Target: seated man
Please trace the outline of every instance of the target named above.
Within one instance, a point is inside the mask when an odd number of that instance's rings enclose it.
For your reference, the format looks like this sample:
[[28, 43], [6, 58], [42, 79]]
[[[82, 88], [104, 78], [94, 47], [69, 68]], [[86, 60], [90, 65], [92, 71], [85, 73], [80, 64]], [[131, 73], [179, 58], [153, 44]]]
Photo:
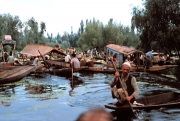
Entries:
[[[136, 97], [138, 96], [139, 92], [139, 88], [137, 84], [136, 79], [135, 77], [129, 74], [130, 70], [130, 66], [131, 67], [129, 62], [126, 62], [122, 64], [122, 74], [119, 74], [118, 70], [115, 74], [114, 79], [112, 81], [110, 87], [111, 85], [111, 90], [113, 98], [116, 98], [118, 100], [117, 104], [122, 105], [123, 105], [127, 102], [125, 101], [130, 101], [132, 103], [134, 102]], [[126, 98], [125, 93], [126, 92], [124, 92], [120, 83], [121, 80], [123, 87], [128, 95]], [[121, 79], [120, 81], [118, 78], [118, 77]]]
[[72, 53], [74, 54], [72, 54], [71, 65], [73, 65], [73, 68], [80, 68], [80, 61], [76, 58], [76, 54]]
[[71, 58], [68, 52], [67, 55], [65, 57], [65, 62], [68, 62], [66, 63], [70, 62]]
[[12, 63], [13, 65], [14, 61], [14, 57], [11, 51], [10, 54], [7, 59], [8, 61], [8, 63]]
[[40, 60], [40, 56], [38, 56], [34, 59], [33, 64], [33, 65], [37, 66], [41, 64]]

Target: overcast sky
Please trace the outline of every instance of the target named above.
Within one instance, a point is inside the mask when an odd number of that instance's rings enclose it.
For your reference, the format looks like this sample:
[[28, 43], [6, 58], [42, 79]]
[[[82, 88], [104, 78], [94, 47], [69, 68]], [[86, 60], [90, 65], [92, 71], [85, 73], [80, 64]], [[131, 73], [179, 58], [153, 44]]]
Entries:
[[71, 25], [73, 28], [73, 33], [77, 33], [81, 20], [86, 21], [86, 19], [91, 19], [91, 21], [94, 17], [97, 21], [98, 20], [104, 24], [107, 24], [110, 18], [113, 18], [114, 22], [123, 24], [124, 25], [131, 25], [131, 18], [132, 6], [138, 6], [142, 7], [142, 0], [0, 0], [0, 14], [5, 14], [9, 13], [13, 16], [18, 15], [23, 22], [27, 22], [30, 18], [34, 17], [36, 21], [41, 22], [45, 22], [46, 26], [46, 29], [48, 33], [53, 33], [53, 36], [57, 35], [58, 32], [62, 35], [65, 31], [70, 33], [71, 29]]

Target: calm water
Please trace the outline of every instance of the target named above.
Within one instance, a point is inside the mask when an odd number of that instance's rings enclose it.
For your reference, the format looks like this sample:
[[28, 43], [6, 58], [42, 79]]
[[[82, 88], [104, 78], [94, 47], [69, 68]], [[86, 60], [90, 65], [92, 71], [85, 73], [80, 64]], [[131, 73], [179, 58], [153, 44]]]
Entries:
[[[82, 112], [86, 111], [91, 108], [96, 107], [104, 107], [105, 104], [116, 101], [116, 99], [112, 99], [109, 86], [110, 82], [114, 76], [113, 74], [89, 73], [74, 73], [74, 78], [72, 82], [71, 75], [70, 73], [70, 77], [61, 77], [56, 75], [44, 74], [40, 74], [36, 75], [32, 74], [24, 78], [18, 82], [4, 85], [0, 85], [0, 99], [1, 103], [0, 108], [0, 121], [74, 121]], [[178, 91], [180, 88], [178, 81], [179, 77], [175, 75], [180, 75], [178, 68], [175, 70], [170, 70], [158, 73], [132, 73], [137, 79], [140, 90], [140, 97], [147, 95], [155, 94], [163, 92], [172, 91]], [[148, 112], [142, 111], [137, 112], [137, 118], [131, 120], [137, 121], [159, 121], [180, 120], [180, 109], [162, 109], [157, 110], [152, 110]], [[107, 111], [111, 111], [107, 109]], [[131, 117], [127, 118], [131, 119]]]

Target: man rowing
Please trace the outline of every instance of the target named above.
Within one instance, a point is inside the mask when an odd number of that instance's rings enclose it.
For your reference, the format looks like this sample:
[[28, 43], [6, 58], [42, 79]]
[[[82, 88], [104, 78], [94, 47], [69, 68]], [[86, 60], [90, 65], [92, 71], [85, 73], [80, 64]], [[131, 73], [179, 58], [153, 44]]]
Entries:
[[[139, 88], [137, 84], [136, 79], [135, 77], [129, 74], [131, 66], [129, 62], [124, 62], [122, 65], [122, 74], [120, 74], [117, 70], [115, 73], [114, 79], [112, 81], [110, 87], [111, 85], [111, 90], [113, 98], [115, 98], [119, 101], [115, 104], [119, 105], [123, 105], [126, 104], [127, 101], [130, 101], [132, 104], [135, 100], [135, 99], [139, 94]], [[128, 96], [126, 97], [121, 86], [120, 81], [122, 81], [122, 86], [124, 87], [125, 91], [127, 91]], [[119, 76], [121, 80], [118, 79]]]

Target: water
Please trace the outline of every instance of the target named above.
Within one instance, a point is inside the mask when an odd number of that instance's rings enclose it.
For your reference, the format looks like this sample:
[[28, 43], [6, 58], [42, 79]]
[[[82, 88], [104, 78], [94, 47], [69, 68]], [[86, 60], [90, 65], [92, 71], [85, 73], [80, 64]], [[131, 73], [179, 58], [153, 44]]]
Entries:
[[[116, 101], [116, 99], [112, 99], [109, 86], [110, 82], [114, 75], [112, 74], [90, 73], [74, 73], [74, 78], [72, 82], [71, 75], [70, 73], [70, 77], [61, 77], [56, 75], [44, 74], [34, 75], [32, 74], [15, 83], [0, 85], [0, 99], [1, 103], [0, 108], [0, 121], [55, 121], [74, 121], [82, 112], [86, 111], [91, 108], [96, 107], [104, 107], [105, 104]], [[177, 72], [173, 70], [169, 70], [168, 72], [152, 73], [138, 73], [136, 72], [132, 73], [137, 79], [140, 90], [140, 97], [153, 94], [170, 91], [178, 91], [180, 87], [179, 88], [178, 76], [175, 76]], [[164, 121], [175, 120], [175, 121], [179, 119], [180, 109], [165, 109], [161, 109], [148, 111], [136, 111], [137, 117], [135, 118], [128, 117], [127, 120], [140, 121]], [[106, 110], [110, 112], [109, 108]]]

